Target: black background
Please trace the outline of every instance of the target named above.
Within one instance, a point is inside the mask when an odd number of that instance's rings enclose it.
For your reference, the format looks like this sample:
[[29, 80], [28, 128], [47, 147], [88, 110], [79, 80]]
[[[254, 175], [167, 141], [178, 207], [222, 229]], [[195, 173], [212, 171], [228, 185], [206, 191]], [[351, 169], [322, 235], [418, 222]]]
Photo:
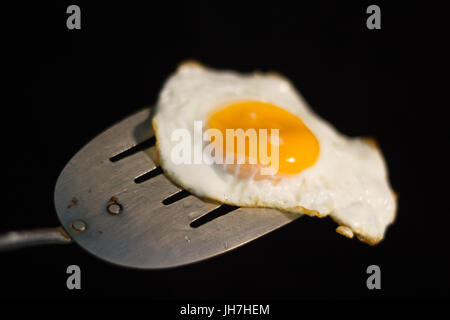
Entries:
[[[304, 218], [228, 254], [203, 262], [171, 270], [139, 271], [112, 266], [86, 253], [76, 245], [33, 248], [0, 254], [0, 295], [5, 298], [124, 298], [174, 299], [184, 303], [200, 299], [289, 299], [406, 298], [449, 298], [448, 227], [446, 149], [448, 145], [447, 120], [443, 112], [449, 105], [445, 96], [448, 83], [444, 62], [448, 56], [444, 47], [448, 41], [448, 9], [429, 1], [396, 3], [349, 1], [326, 2], [304, 1], [299, 4], [206, 2], [164, 3], [148, 2], [147, 6], [121, 2], [97, 4], [81, 2], [52, 1], [38, 4], [23, 4], [2, 13], [7, 26], [3, 30], [3, 75], [7, 83], [2, 108], [2, 136], [4, 140], [2, 209], [0, 231], [59, 225], [53, 206], [53, 190], [57, 177], [68, 160], [88, 141], [112, 124], [142, 107], [154, 104], [165, 78], [185, 59], [195, 59], [214, 68], [234, 69], [243, 72], [276, 70], [289, 78], [318, 114], [349, 136], [375, 136], [387, 158], [392, 186], [400, 194], [397, 221], [388, 229], [385, 240], [375, 248], [337, 235], [332, 220]], [[366, 267], [372, 264], [380, 265], [382, 273], [382, 291], [369, 291], [366, 287]], [[82, 272], [82, 291], [66, 289], [66, 267], [72, 264], [80, 265]], [[366, 7], [378, 3], [382, 12], [382, 30], [367, 30]], [[66, 9], [69, 4], [79, 4], [82, 13], [81, 30], [68, 30]]]

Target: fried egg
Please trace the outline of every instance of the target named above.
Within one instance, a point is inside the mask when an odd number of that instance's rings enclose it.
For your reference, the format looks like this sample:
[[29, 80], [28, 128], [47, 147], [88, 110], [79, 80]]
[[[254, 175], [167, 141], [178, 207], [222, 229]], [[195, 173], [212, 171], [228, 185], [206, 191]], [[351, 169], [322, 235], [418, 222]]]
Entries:
[[[331, 125], [315, 114], [290, 82], [279, 74], [241, 74], [231, 71], [218, 71], [193, 63], [185, 63], [168, 79], [161, 90], [152, 122], [156, 136], [159, 162], [167, 177], [196, 196], [235, 206], [276, 208], [282, 211], [320, 217], [329, 216], [338, 223], [337, 232], [351, 238], [355, 234], [360, 240], [373, 245], [382, 240], [387, 227], [395, 220], [396, 198], [389, 184], [387, 168], [381, 152], [372, 140], [364, 138], [350, 138], [340, 133]], [[247, 133], [246, 139], [249, 143], [240, 149], [236, 143], [228, 145], [224, 142], [230, 129]], [[184, 141], [184, 147], [189, 146], [191, 150], [180, 149], [180, 132], [190, 133], [189, 139]], [[258, 146], [253, 150], [250, 141], [254, 138]]]

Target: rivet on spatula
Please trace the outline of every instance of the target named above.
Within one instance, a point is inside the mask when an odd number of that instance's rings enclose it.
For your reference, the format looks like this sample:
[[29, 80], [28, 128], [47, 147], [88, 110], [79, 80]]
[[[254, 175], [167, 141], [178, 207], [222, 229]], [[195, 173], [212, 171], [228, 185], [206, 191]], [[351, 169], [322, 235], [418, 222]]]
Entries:
[[79, 219], [72, 222], [71, 227], [74, 231], [79, 232], [84, 232], [87, 228], [87, 227], [86, 223], [82, 220], [79, 220]]
[[110, 201], [108, 202], [107, 207], [107, 211], [112, 215], [116, 215], [120, 214], [123, 208], [122, 206], [118, 201], [116, 197], [112, 197]]

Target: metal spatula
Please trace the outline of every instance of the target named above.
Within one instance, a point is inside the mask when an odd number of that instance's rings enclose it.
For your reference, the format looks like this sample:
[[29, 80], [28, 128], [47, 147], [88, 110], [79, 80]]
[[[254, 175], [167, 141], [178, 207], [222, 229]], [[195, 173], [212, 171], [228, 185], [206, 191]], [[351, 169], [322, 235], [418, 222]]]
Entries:
[[295, 219], [298, 215], [285, 214], [273, 209], [257, 208], [237, 208], [203, 201], [176, 186], [165, 177], [152, 159], [155, 152], [153, 132], [150, 119], [150, 109], [145, 109], [125, 119], [102, 133], [80, 150], [68, 163], [57, 180], [54, 195], [56, 211], [62, 227], [57, 228], [8, 233], [0, 237], [0, 250], [39, 244], [75, 242], [93, 255], [115, 264], [130, 267], [150, 269], [173, 267], [206, 259], [233, 249], [280, 227]]

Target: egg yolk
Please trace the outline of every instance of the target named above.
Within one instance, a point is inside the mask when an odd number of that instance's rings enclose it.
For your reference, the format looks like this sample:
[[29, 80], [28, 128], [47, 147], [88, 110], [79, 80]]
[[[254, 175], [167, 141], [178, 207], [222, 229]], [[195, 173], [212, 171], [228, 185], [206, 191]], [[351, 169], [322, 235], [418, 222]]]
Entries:
[[[266, 129], [269, 136], [272, 129], [278, 129], [279, 138], [278, 140], [279, 160], [278, 171], [275, 175], [294, 175], [311, 166], [316, 162], [319, 156], [320, 147], [317, 139], [300, 118], [285, 110], [273, 104], [259, 101], [241, 101], [228, 104], [211, 114], [208, 120], [207, 127], [217, 129], [221, 132], [224, 138], [224, 142], [222, 146], [224, 154], [227, 152], [225, 141], [226, 133], [227, 129], [242, 129], [245, 131], [249, 129], [255, 129], [258, 137], [258, 151], [259, 149], [259, 141], [260, 129]], [[271, 142], [270, 135], [267, 141], [267, 153], [270, 155], [272, 148], [277, 147]], [[245, 158], [249, 157], [248, 138], [245, 147]], [[240, 166], [239, 172], [246, 172], [242, 169], [252, 167], [247, 164]], [[257, 165], [264, 165], [260, 161], [260, 157], [258, 155]], [[237, 152], [235, 143], [234, 152]]]

